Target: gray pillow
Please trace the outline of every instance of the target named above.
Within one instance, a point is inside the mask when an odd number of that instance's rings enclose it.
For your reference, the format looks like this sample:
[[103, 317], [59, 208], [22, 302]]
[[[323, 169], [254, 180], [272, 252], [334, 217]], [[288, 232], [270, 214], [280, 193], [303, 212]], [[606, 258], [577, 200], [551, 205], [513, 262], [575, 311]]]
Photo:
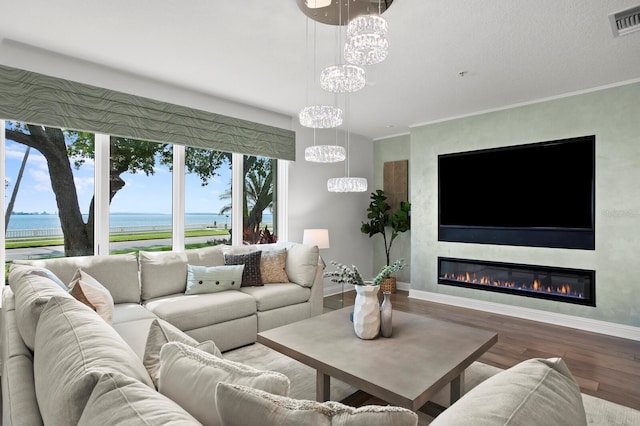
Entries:
[[177, 341], [196, 348], [222, 358], [222, 354], [213, 341], [208, 340], [201, 343], [188, 335], [171, 324], [161, 319], [154, 319], [150, 326], [144, 351], [143, 363], [149, 374], [155, 386], [157, 387], [160, 368], [160, 354], [162, 346], [167, 343]]
[[188, 265], [187, 270], [187, 283], [186, 294], [194, 294], [211, 293], [229, 290], [239, 289], [242, 282], [244, 268], [244, 264], [240, 265], [210, 266], [211, 267]]
[[355, 408], [332, 401], [323, 403], [307, 400], [298, 400], [273, 394], [246, 386], [222, 382], [217, 385], [215, 401], [218, 409], [222, 426], [269, 426], [292, 425], [327, 425], [332, 424], [350, 426], [416, 426], [419, 418], [414, 412], [404, 408], [391, 406], [376, 406], [372, 405]]
[[99, 379], [90, 396], [77, 426], [114, 425], [139, 425], [154, 426], [177, 425], [199, 425], [200, 423], [174, 402], [132, 378], [116, 373], [105, 373]]
[[436, 418], [430, 425], [435, 426], [464, 426], [472, 424], [476, 426], [495, 425], [524, 426], [534, 425], [557, 426], [581, 426], [587, 424], [581, 393], [568, 368], [561, 358], [553, 358], [547, 359], [536, 358], [527, 360], [484, 381], [470, 391]]
[[278, 395], [288, 395], [290, 382], [286, 375], [277, 372], [258, 370], [250, 366], [216, 357], [178, 342], [164, 344], [161, 351], [161, 359], [160, 376], [158, 390], [184, 408], [199, 421], [206, 425], [220, 425], [217, 408], [215, 402], [216, 384], [221, 381], [237, 383], [265, 390]]

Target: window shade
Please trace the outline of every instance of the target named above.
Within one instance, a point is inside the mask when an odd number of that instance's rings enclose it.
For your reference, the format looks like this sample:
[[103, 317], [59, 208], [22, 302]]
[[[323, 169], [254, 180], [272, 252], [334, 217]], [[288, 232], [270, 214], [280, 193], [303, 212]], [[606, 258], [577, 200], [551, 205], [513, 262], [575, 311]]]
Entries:
[[168, 103], [85, 84], [0, 65], [0, 117], [24, 122], [83, 131], [104, 133], [110, 135], [159, 142], [185, 145], [202, 148], [295, 161], [295, 132], [288, 130]]

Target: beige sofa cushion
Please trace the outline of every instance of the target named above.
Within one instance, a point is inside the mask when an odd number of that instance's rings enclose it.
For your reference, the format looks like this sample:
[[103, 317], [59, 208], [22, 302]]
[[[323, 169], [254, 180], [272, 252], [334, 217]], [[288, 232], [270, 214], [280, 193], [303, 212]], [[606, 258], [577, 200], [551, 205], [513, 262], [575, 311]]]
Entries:
[[183, 252], [176, 252], [172, 251], [164, 252], [153, 252], [139, 251], [141, 293], [143, 301], [158, 297], [179, 293], [184, 293], [186, 288], [187, 272], [187, 255]]
[[[305, 425], [393, 426], [416, 426], [419, 418], [414, 412], [400, 407], [386, 406], [365, 406], [357, 408], [350, 407], [333, 401], [322, 403], [306, 400], [298, 400], [276, 395], [246, 386], [221, 382], [217, 385], [216, 402], [222, 426], [260, 426]], [[467, 425], [477, 425], [472, 422]]]
[[9, 277], [10, 286], [14, 294], [16, 310], [16, 323], [21, 336], [27, 347], [32, 351], [34, 350], [36, 329], [41, 313], [49, 299], [54, 296], [58, 296], [73, 299], [71, 295], [52, 280], [37, 274], [30, 273], [39, 268], [31, 266], [16, 264], [12, 264], [10, 268]]
[[164, 344], [161, 351], [161, 359], [159, 391], [176, 402], [190, 413], [204, 425], [213, 426], [220, 424], [215, 402], [216, 387], [217, 383], [222, 381], [246, 385], [280, 395], [289, 395], [290, 382], [286, 375], [276, 372], [259, 370], [249, 366], [210, 355], [190, 346], [177, 342]]
[[176, 341], [199, 349], [203, 351], [222, 358], [222, 354], [213, 341], [209, 340], [201, 343], [186, 334], [166, 321], [159, 319], [154, 319], [150, 325], [144, 352], [143, 363], [154, 383], [157, 387], [160, 368], [160, 352], [165, 343]]
[[516, 426], [540, 425], [551, 426], [579, 426], [587, 424], [581, 393], [568, 368], [561, 358], [542, 359], [537, 358], [527, 360], [488, 379], [474, 388], [436, 418], [430, 425], [460, 426], [473, 424], [479, 426], [505, 425]]
[[33, 369], [33, 363], [30, 357], [22, 355], [17, 355], [5, 360], [4, 370], [2, 378], [2, 402], [3, 406], [2, 415], [2, 424], [13, 426], [38, 426], [43, 424], [36, 398]]
[[187, 259], [189, 264], [201, 266], [220, 266], [224, 265], [224, 257], [223, 253], [224, 245], [217, 245], [215, 246], [186, 250]]
[[316, 272], [318, 267], [319, 251], [317, 246], [298, 244], [293, 244], [288, 250], [287, 256], [286, 271], [289, 281], [305, 287], [311, 287], [314, 283]]
[[257, 287], [243, 287], [239, 290], [255, 298], [258, 311], [262, 312], [286, 306], [307, 302], [311, 294], [311, 289], [304, 287], [299, 286], [301, 285], [290, 283], [275, 284]]
[[200, 425], [200, 423], [174, 402], [132, 378], [116, 373], [106, 373], [101, 376], [93, 389], [77, 426], [137, 425], [156, 426]]
[[159, 317], [174, 325], [183, 331], [187, 331], [245, 317], [256, 313], [256, 302], [254, 298], [239, 291], [227, 291], [216, 293], [192, 295], [178, 294], [146, 301], [144, 306]]
[[35, 390], [42, 417], [46, 425], [63, 425], [76, 424], [93, 389], [102, 374], [109, 372], [117, 372], [131, 377], [152, 388], [153, 384], [142, 363], [120, 336], [91, 309], [74, 299], [54, 296], [50, 299], [43, 310], [36, 331], [34, 357]]
[[140, 288], [138, 274], [138, 263], [135, 253], [122, 254], [103, 256], [86, 256], [32, 260], [17, 260], [13, 263], [25, 264], [47, 268], [51, 271], [65, 283], [70, 283], [75, 273], [79, 268], [88, 273], [109, 290], [115, 304], [124, 303], [140, 303]]

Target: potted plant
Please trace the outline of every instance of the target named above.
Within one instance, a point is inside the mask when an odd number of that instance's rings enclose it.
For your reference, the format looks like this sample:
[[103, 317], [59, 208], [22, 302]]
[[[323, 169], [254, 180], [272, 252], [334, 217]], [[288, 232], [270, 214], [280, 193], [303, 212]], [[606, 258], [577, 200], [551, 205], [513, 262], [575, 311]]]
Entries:
[[[410, 230], [410, 217], [411, 203], [407, 202], [401, 202], [396, 212], [391, 213], [391, 207], [387, 202], [387, 197], [383, 190], [378, 189], [370, 195], [371, 200], [367, 212], [368, 222], [362, 222], [361, 232], [368, 234], [370, 238], [377, 234], [382, 234], [385, 249], [386, 263], [387, 267], [391, 265], [390, 257], [390, 253], [393, 242], [400, 233]], [[389, 273], [387, 281], [380, 284], [384, 291], [396, 292], [396, 287], [395, 277], [391, 277]]]

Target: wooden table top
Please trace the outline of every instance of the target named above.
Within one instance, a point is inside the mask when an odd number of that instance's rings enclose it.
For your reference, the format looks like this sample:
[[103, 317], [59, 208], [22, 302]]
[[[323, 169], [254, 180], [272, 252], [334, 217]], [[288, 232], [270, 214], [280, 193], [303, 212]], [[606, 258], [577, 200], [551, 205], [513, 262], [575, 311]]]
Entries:
[[378, 337], [371, 340], [362, 340], [356, 336], [349, 316], [354, 307], [348, 307], [277, 328], [258, 333], [258, 342], [316, 369], [320, 372], [348, 383], [391, 404], [417, 410], [444, 386], [460, 375], [473, 362], [497, 342], [497, 333], [399, 311], [393, 311], [393, 333], [391, 338]]

